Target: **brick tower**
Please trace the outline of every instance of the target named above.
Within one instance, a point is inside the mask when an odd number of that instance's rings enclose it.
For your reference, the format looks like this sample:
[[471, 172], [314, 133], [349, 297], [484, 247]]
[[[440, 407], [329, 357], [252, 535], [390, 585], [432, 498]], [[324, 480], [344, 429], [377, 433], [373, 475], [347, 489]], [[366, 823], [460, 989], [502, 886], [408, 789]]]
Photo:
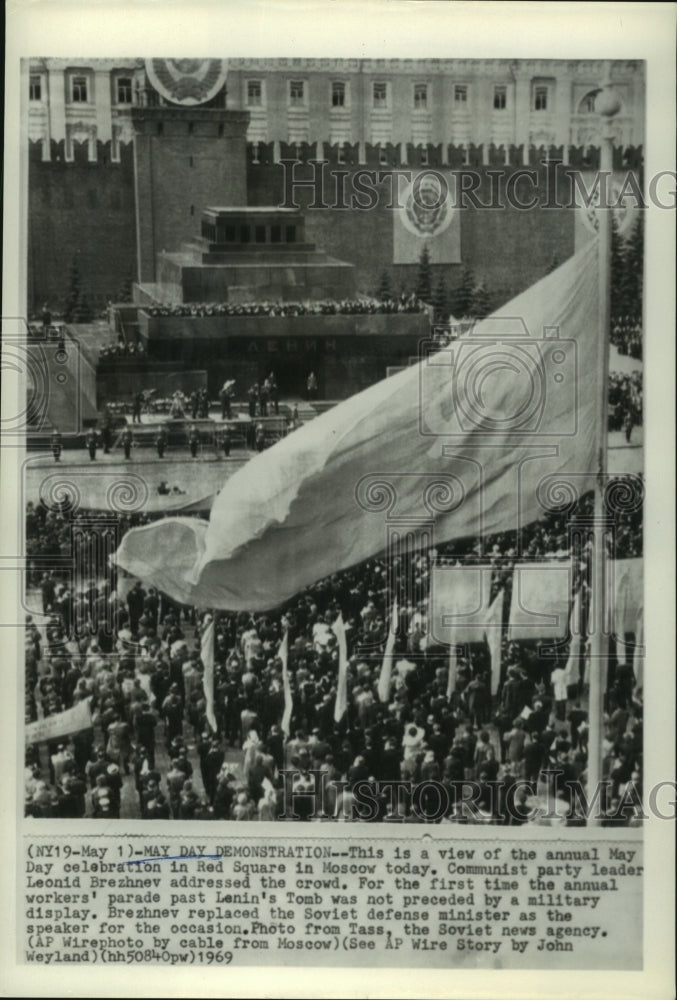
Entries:
[[138, 271], [138, 282], [152, 283], [156, 281], [156, 256], [162, 251], [172, 252], [194, 236], [204, 209], [213, 204], [246, 206], [246, 133], [249, 117], [247, 112], [228, 110], [226, 98], [226, 63], [221, 60], [187, 60], [154, 59], [146, 61], [145, 86], [137, 95], [136, 105], [132, 108]]

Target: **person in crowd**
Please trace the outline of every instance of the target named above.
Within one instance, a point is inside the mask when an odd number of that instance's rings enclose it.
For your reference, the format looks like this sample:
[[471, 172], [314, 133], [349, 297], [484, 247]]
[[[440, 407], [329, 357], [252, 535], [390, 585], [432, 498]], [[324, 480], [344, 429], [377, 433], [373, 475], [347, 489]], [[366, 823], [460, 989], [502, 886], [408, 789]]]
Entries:
[[98, 442], [96, 430], [93, 428], [89, 428], [85, 437], [85, 443], [89, 453], [90, 461], [94, 461], [96, 459], [96, 455]]
[[62, 436], [60, 432], [57, 428], [54, 428], [51, 436], [50, 443], [51, 449], [55, 462], [59, 462], [62, 451]]
[[141, 423], [143, 396], [143, 392], [139, 390], [133, 394], [132, 407], [132, 423]]
[[162, 425], [155, 438], [155, 442], [158, 458], [162, 459], [164, 457], [167, 445], [168, 437], [166, 428]]
[[130, 427], [126, 426], [123, 431], [121, 437], [121, 442], [123, 446], [125, 460], [130, 460], [131, 456], [131, 450], [134, 443], [133, 433]]
[[255, 432], [255, 447], [258, 452], [262, 452], [265, 447], [265, 429], [263, 424], [259, 423], [256, 427]]
[[197, 428], [194, 424], [189, 431], [189, 446], [191, 455], [194, 460], [197, 457], [199, 445], [200, 445], [200, 435]]

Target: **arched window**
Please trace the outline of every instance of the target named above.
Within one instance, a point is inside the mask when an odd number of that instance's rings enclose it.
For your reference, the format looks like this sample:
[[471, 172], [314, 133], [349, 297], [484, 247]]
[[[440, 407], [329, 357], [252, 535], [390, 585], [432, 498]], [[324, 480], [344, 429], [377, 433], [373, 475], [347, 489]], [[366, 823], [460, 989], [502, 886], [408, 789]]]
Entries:
[[589, 91], [580, 102], [578, 108], [578, 114], [595, 114], [595, 99], [597, 91]]

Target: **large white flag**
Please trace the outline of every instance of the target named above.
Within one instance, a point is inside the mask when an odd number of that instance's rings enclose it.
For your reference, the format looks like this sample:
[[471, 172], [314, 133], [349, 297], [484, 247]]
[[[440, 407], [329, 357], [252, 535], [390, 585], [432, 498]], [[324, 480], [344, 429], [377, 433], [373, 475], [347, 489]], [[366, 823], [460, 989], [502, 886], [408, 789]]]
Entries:
[[388, 702], [390, 696], [391, 678], [396, 635], [398, 624], [398, 612], [397, 599], [393, 603], [390, 626], [387, 637], [383, 659], [377, 687], [380, 702], [384, 703]]
[[347, 667], [348, 661], [345, 628], [341, 613], [331, 626], [338, 640], [339, 660], [338, 671], [337, 690], [334, 713], [334, 718], [335, 722], [340, 722], [347, 709]]
[[503, 622], [504, 590], [500, 589], [490, 606], [487, 613], [484, 634], [490, 652], [491, 670], [491, 695], [497, 695], [501, 677]]
[[206, 705], [205, 715], [213, 732], [217, 732], [217, 723], [214, 710], [214, 669], [215, 657], [214, 653], [215, 633], [215, 623], [212, 617], [203, 632], [201, 642], [201, 652], [200, 656], [203, 666], [203, 689]]
[[290, 681], [288, 670], [288, 631], [285, 630], [284, 636], [278, 652], [278, 655], [282, 662], [282, 668], [284, 699], [284, 709], [281, 724], [282, 732], [288, 737], [290, 733], [290, 727], [293, 705]]
[[387, 547], [387, 516], [419, 524], [428, 535], [433, 520], [436, 541], [514, 530], [540, 517], [558, 498], [558, 485], [572, 473], [581, 494], [594, 485], [598, 444], [599, 376], [597, 363], [599, 274], [597, 241], [593, 241], [578, 254], [443, 349], [335, 406], [249, 461], [228, 478], [213, 505], [209, 523], [195, 518], [171, 518], [127, 532], [116, 554], [117, 564], [183, 603], [236, 610], [274, 609], [313, 582], [378, 554]]

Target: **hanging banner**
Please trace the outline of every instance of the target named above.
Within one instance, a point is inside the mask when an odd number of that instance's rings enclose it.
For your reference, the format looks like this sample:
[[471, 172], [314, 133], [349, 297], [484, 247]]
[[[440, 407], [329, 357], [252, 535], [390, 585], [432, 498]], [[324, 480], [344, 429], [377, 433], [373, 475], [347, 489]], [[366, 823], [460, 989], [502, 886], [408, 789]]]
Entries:
[[456, 207], [455, 187], [456, 181], [454, 174], [436, 169], [425, 169], [412, 174], [411, 182], [405, 187], [401, 183], [397, 203], [402, 207], [393, 211], [393, 264], [415, 264], [419, 262], [423, 248], [427, 247], [431, 264], [461, 263], [460, 221], [461, 214]]

